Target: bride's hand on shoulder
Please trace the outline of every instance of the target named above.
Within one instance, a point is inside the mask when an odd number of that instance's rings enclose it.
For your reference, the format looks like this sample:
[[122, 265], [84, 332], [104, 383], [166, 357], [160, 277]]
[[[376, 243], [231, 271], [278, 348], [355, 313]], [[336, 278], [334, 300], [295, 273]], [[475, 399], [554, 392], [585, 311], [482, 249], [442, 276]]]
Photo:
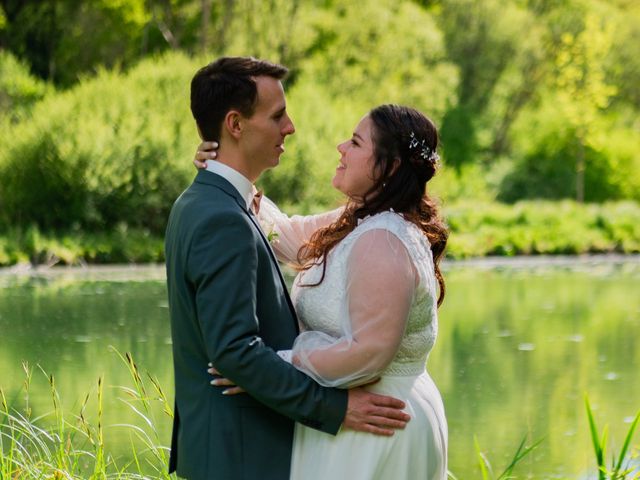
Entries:
[[199, 169], [203, 169], [206, 168], [206, 160], [215, 160], [217, 157], [217, 150], [219, 146], [217, 142], [213, 141], [204, 141], [198, 146], [193, 162], [194, 166]]
[[[246, 392], [240, 387], [235, 385], [231, 380], [221, 377], [219, 378], [215, 378], [209, 383], [215, 387], [230, 387], [223, 390], [222, 395], [234, 395]], [[213, 376], [219, 376], [220, 374], [210, 363], [207, 372]]]

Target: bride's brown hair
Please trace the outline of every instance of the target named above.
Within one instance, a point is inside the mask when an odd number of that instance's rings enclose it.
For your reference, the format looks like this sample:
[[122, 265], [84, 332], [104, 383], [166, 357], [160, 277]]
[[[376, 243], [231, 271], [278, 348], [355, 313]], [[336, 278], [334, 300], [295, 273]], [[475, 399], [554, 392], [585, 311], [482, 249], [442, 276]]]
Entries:
[[359, 202], [349, 199], [342, 215], [331, 224], [316, 231], [297, 253], [301, 271], [317, 264], [323, 264], [322, 275], [318, 283], [305, 286], [317, 286], [323, 281], [326, 271], [326, 260], [328, 253], [356, 227], [359, 219], [385, 211], [392, 210], [419, 227], [430, 243], [433, 256], [435, 275], [439, 285], [438, 307], [445, 297], [445, 283], [439, 265], [444, 253], [448, 237], [448, 229], [439, 215], [437, 204], [426, 192], [426, 183], [435, 175], [437, 163], [438, 132], [433, 122], [415, 109], [396, 105], [381, 105], [368, 112], [373, 124], [372, 133], [375, 183]]

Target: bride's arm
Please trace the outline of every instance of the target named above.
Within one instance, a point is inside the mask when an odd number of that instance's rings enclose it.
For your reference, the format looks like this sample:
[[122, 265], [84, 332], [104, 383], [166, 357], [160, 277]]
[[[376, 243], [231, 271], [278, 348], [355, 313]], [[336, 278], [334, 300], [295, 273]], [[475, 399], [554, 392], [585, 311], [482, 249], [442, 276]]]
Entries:
[[297, 263], [297, 255], [300, 248], [311, 236], [315, 231], [330, 224], [338, 218], [343, 211], [343, 207], [322, 214], [305, 216], [295, 215], [290, 217], [285, 214], [267, 197], [263, 197], [260, 206], [258, 217], [261, 223], [268, 233], [276, 233], [272, 246], [279, 259], [289, 263]]
[[324, 386], [349, 387], [365, 383], [377, 377], [389, 364], [396, 354], [403, 336], [416, 285], [416, 273], [409, 255], [402, 242], [396, 236], [385, 230], [371, 230], [362, 234], [355, 243], [347, 261], [348, 272], [343, 315], [342, 338], [336, 338], [317, 331], [304, 332], [297, 339], [293, 348], [292, 363]]

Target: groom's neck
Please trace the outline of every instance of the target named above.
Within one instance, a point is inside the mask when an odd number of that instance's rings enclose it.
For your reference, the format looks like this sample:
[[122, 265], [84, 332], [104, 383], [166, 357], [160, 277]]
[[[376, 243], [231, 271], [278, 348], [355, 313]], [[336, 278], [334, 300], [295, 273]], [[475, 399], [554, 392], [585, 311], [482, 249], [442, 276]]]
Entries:
[[260, 173], [256, 173], [252, 171], [250, 163], [244, 158], [240, 151], [233, 149], [225, 149], [221, 146], [218, 152], [216, 160], [240, 173], [252, 183], [255, 183]]

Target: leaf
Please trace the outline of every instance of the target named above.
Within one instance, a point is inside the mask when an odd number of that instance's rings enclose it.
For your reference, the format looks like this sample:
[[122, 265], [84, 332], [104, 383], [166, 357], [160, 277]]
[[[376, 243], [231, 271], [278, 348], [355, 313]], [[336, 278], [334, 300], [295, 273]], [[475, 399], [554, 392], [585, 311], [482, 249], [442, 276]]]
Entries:
[[614, 473], [616, 473], [622, 468], [622, 464], [628, 449], [636, 427], [640, 418], [640, 412], [638, 412], [629, 429], [627, 434], [621, 451], [619, 457], [618, 462], [615, 467]]

